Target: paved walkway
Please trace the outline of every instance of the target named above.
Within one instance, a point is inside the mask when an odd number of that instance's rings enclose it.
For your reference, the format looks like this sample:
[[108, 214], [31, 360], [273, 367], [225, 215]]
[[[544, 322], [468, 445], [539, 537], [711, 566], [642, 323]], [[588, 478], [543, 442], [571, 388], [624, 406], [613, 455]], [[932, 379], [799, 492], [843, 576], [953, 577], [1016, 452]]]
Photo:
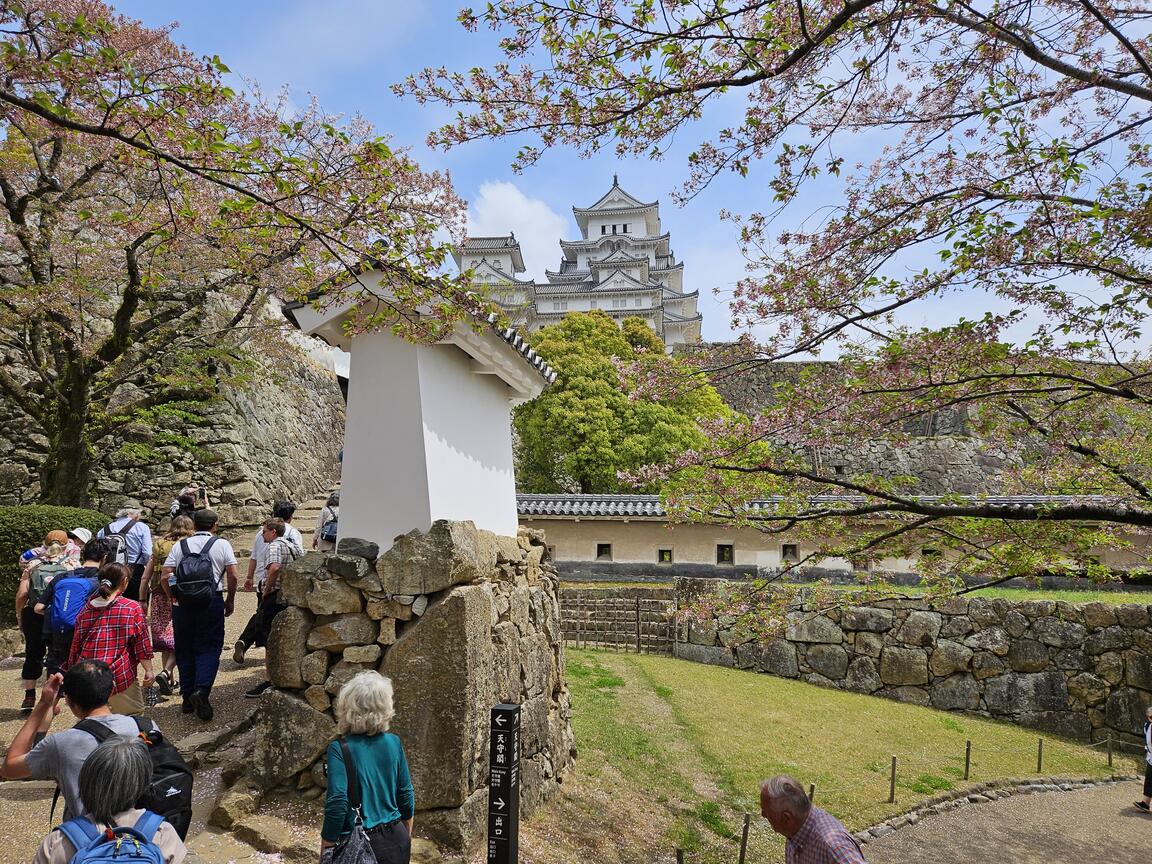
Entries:
[[1131, 806], [1140, 796], [1141, 784], [1131, 781], [1076, 792], [1018, 795], [990, 803], [969, 806], [930, 818], [866, 845], [864, 851], [869, 864], [906, 864], [920, 862], [939, 864], [992, 864], [998, 862], [1022, 864], [1141, 864], [1152, 859], [1152, 818]]

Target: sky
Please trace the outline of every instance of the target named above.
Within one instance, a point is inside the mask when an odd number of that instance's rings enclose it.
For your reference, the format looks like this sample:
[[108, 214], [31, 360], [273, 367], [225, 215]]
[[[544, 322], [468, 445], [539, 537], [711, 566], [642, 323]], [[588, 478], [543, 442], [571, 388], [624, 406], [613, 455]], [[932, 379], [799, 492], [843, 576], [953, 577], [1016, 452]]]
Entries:
[[705, 341], [733, 339], [724, 292], [729, 291], [745, 270], [731, 224], [719, 221], [720, 209], [751, 213], [768, 199], [766, 170], [750, 178], [724, 177], [682, 209], [669, 196], [687, 174], [686, 155], [704, 134], [678, 141], [665, 161], [619, 160], [609, 153], [583, 160], [572, 150], [551, 150], [537, 165], [518, 175], [509, 168], [518, 145], [515, 140], [470, 143], [446, 152], [425, 147], [425, 135], [449, 118], [445, 109], [395, 97], [389, 86], [428, 65], [463, 70], [498, 60], [497, 36], [487, 29], [470, 35], [455, 20], [463, 0], [326, 0], [322, 3], [302, 0], [110, 0], [117, 11], [155, 27], [178, 23], [173, 38], [198, 54], [219, 55], [235, 74], [257, 83], [266, 94], [288, 85], [291, 101], [301, 105], [314, 95], [326, 110], [349, 115], [359, 113], [402, 145], [410, 146], [423, 168], [450, 170], [457, 192], [469, 202], [470, 234], [517, 234], [530, 276], [542, 278], [545, 268], [559, 269], [559, 239], [579, 236], [570, 208], [591, 205], [609, 189], [615, 172], [623, 188], [641, 200], [659, 200], [664, 230], [670, 231], [672, 250], [685, 264], [685, 289], [699, 291]]

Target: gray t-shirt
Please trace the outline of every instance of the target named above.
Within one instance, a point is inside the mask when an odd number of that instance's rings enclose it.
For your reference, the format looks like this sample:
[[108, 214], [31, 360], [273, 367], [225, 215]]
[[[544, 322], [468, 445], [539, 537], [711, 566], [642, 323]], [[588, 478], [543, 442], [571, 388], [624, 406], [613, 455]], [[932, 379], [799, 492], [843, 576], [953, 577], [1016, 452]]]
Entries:
[[[63, 821], [85, 814], [85, 810], [79, 796], [78, 779], [81, 767], [86, 759], [98, 745], [96, 738], [82, 730], [72, 728], [49, 735], [33, 747], [26, 757], [32, 779], [54, 779], [60, 787], [64, 804]], [[114, 733], [135, 738], [140, 730], [132, 717], [116, 714], [110, 714], [89, 718], [108, 726]]]

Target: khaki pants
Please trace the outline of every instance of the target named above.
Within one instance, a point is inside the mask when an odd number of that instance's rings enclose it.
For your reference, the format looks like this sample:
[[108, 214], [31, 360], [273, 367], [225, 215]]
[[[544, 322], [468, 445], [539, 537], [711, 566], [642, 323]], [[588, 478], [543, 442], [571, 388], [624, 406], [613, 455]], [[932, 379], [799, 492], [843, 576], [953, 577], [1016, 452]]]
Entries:
[[145, 706], [141, 685], [137, 679], [125, 690], [110, 697], [108, 704], [112, 713], [132, 716], [144, 714]]

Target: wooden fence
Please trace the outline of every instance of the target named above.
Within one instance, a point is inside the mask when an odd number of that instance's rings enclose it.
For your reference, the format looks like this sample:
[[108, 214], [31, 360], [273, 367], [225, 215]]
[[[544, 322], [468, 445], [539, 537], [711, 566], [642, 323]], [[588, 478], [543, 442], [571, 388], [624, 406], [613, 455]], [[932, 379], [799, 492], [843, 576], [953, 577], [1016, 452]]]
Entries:
[[603, 648], [620, 651], [672, 655], [675, 633], [670, 613], [673, 603], [671, 591], [647, 590], [594, 590], [562, 590], [561, 595], [561, 616], [565, 643], [574, 648]]

